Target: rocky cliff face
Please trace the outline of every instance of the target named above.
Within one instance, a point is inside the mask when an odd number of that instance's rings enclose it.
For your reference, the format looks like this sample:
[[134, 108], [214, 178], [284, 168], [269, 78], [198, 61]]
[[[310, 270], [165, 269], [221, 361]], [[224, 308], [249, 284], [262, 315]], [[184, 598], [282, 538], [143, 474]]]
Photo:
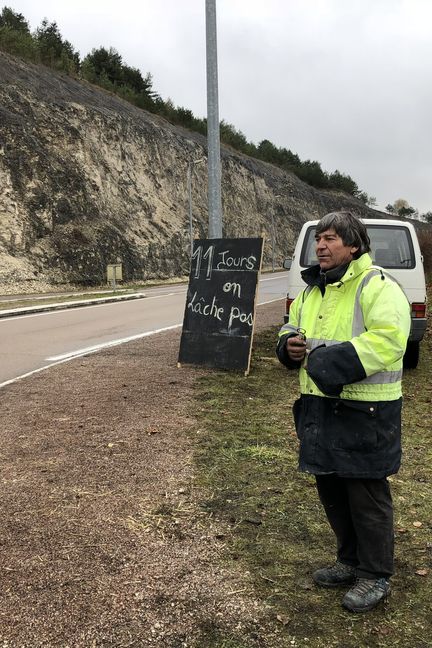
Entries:
[[[188, 271], [189, 249], [187, 170], [189, 161], [206, 157], [206, 139], [169, 123], [92, 86], [21, 61], [0, 52], [0, 282], [3, 289], [37, 289], [62, 283], [99, 284], [105, 281], [107, 264], [122, 260], [125, 280], [129, 281], [185, 275]], [[223, 148], [222, 153], [222, 190], [225, 237], [271, 236], [272, 220], [274, 224], [277, 264], [291, 250], [302, 222], [335, 209], [349, 208], [362, 215], [377, 215], [355, 199], [345, 195], [318, 191], [303, 183], [293, 175]], [[207, 167], [203, 162], [194, 166], [192, 181], [194, 236], [205, 237], [207, 232]], [[266, 241], [264, 262], [271, 263], [271, 244]]]

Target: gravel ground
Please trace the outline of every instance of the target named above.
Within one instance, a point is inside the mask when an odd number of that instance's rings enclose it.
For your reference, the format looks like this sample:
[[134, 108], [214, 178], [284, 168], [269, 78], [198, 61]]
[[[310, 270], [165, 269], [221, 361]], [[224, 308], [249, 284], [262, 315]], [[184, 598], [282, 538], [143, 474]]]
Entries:
[[[0, 390], [2, 421], [0, 431], [1, 495], [0, 647], [24, 647], [159, 646], [171, 648], [195, 646], [206, 647], [212, 634], [241, 632], [251, 646], [265, 646], [271, 637], [267, 608], [255, 597], [250, 575], [224, 558], [225, 530], [199, 505], [207, 496], [195, 483], [193, 458], [194, 446], [193, 383], [206, 370], [188, 367], [176, 368], [180, 334], [164, 333], [61, 365]], [[282, 301], [258, 308], [257, 329], [281, 322]]]

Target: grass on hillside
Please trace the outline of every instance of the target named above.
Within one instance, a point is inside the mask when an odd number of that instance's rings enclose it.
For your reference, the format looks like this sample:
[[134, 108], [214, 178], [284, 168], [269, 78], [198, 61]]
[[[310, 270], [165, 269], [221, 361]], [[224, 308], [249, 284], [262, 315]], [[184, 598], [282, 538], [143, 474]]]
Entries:
[[226, 561], [235, 561], [252, 574], [258, 598], [268, 607], [270, 624], [280, 636], [277, 641], [262, 637], [258, 641], [250, 630], [243, 629], [231, 636], [223, 636], [217, 627], [207, 630], [201, 646], [220, 648], [276, 647], [343, 648], [424, 648], [432, 646], [432, 618], [431, 587], [432, 565], [432, 455], [430, 441], [432, 337], [431, 330], [422, 345], [422, 356], [418, 369], [404, 373], [404, 449], [403, 468], [391, 480], [395, 510], [396, 570], [392, 579], [393, 593], [386, 604], [365, 615], [352, 615], [339, 605], [344, 591], [317, 589], [312, 582], [310, 572], [334, 559], [334, 539], [318, 500], [313, 477], [297, 472], [297, 441], [290, 408], [298, 393], [297, 372], [289, 372], [276, 361], [274, 354], [276, 333], [275, 329], [256, 337], [251, 374], [246, 378], [242, 375], [225, 372], [214, 372], [200, 379], [198, 401], [200, 433], [196, 459], [201, 480], [210, 495], [202, 506], [231, 528], [227, 540]]

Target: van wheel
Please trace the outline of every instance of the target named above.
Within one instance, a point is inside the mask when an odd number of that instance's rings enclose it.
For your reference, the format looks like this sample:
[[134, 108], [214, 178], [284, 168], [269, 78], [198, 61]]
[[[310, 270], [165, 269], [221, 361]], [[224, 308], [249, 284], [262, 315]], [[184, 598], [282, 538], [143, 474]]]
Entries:
[[403, 365], [405, 369], [413, 369], [417, 367], [419, 359], [420, 346], [419, 342], [409, 342], [403, 359]]

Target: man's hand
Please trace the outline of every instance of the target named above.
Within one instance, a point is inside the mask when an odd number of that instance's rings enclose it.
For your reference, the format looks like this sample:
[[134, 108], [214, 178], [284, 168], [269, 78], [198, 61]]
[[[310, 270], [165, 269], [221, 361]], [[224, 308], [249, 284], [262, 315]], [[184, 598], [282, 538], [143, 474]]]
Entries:
[[297, 362], [301, 362], [304, 358], [306, 354], [306, 340], [299, 336], [292, 336], [288, 338], [286, 344], [286, 348], [289, 358], [293, 361]]

